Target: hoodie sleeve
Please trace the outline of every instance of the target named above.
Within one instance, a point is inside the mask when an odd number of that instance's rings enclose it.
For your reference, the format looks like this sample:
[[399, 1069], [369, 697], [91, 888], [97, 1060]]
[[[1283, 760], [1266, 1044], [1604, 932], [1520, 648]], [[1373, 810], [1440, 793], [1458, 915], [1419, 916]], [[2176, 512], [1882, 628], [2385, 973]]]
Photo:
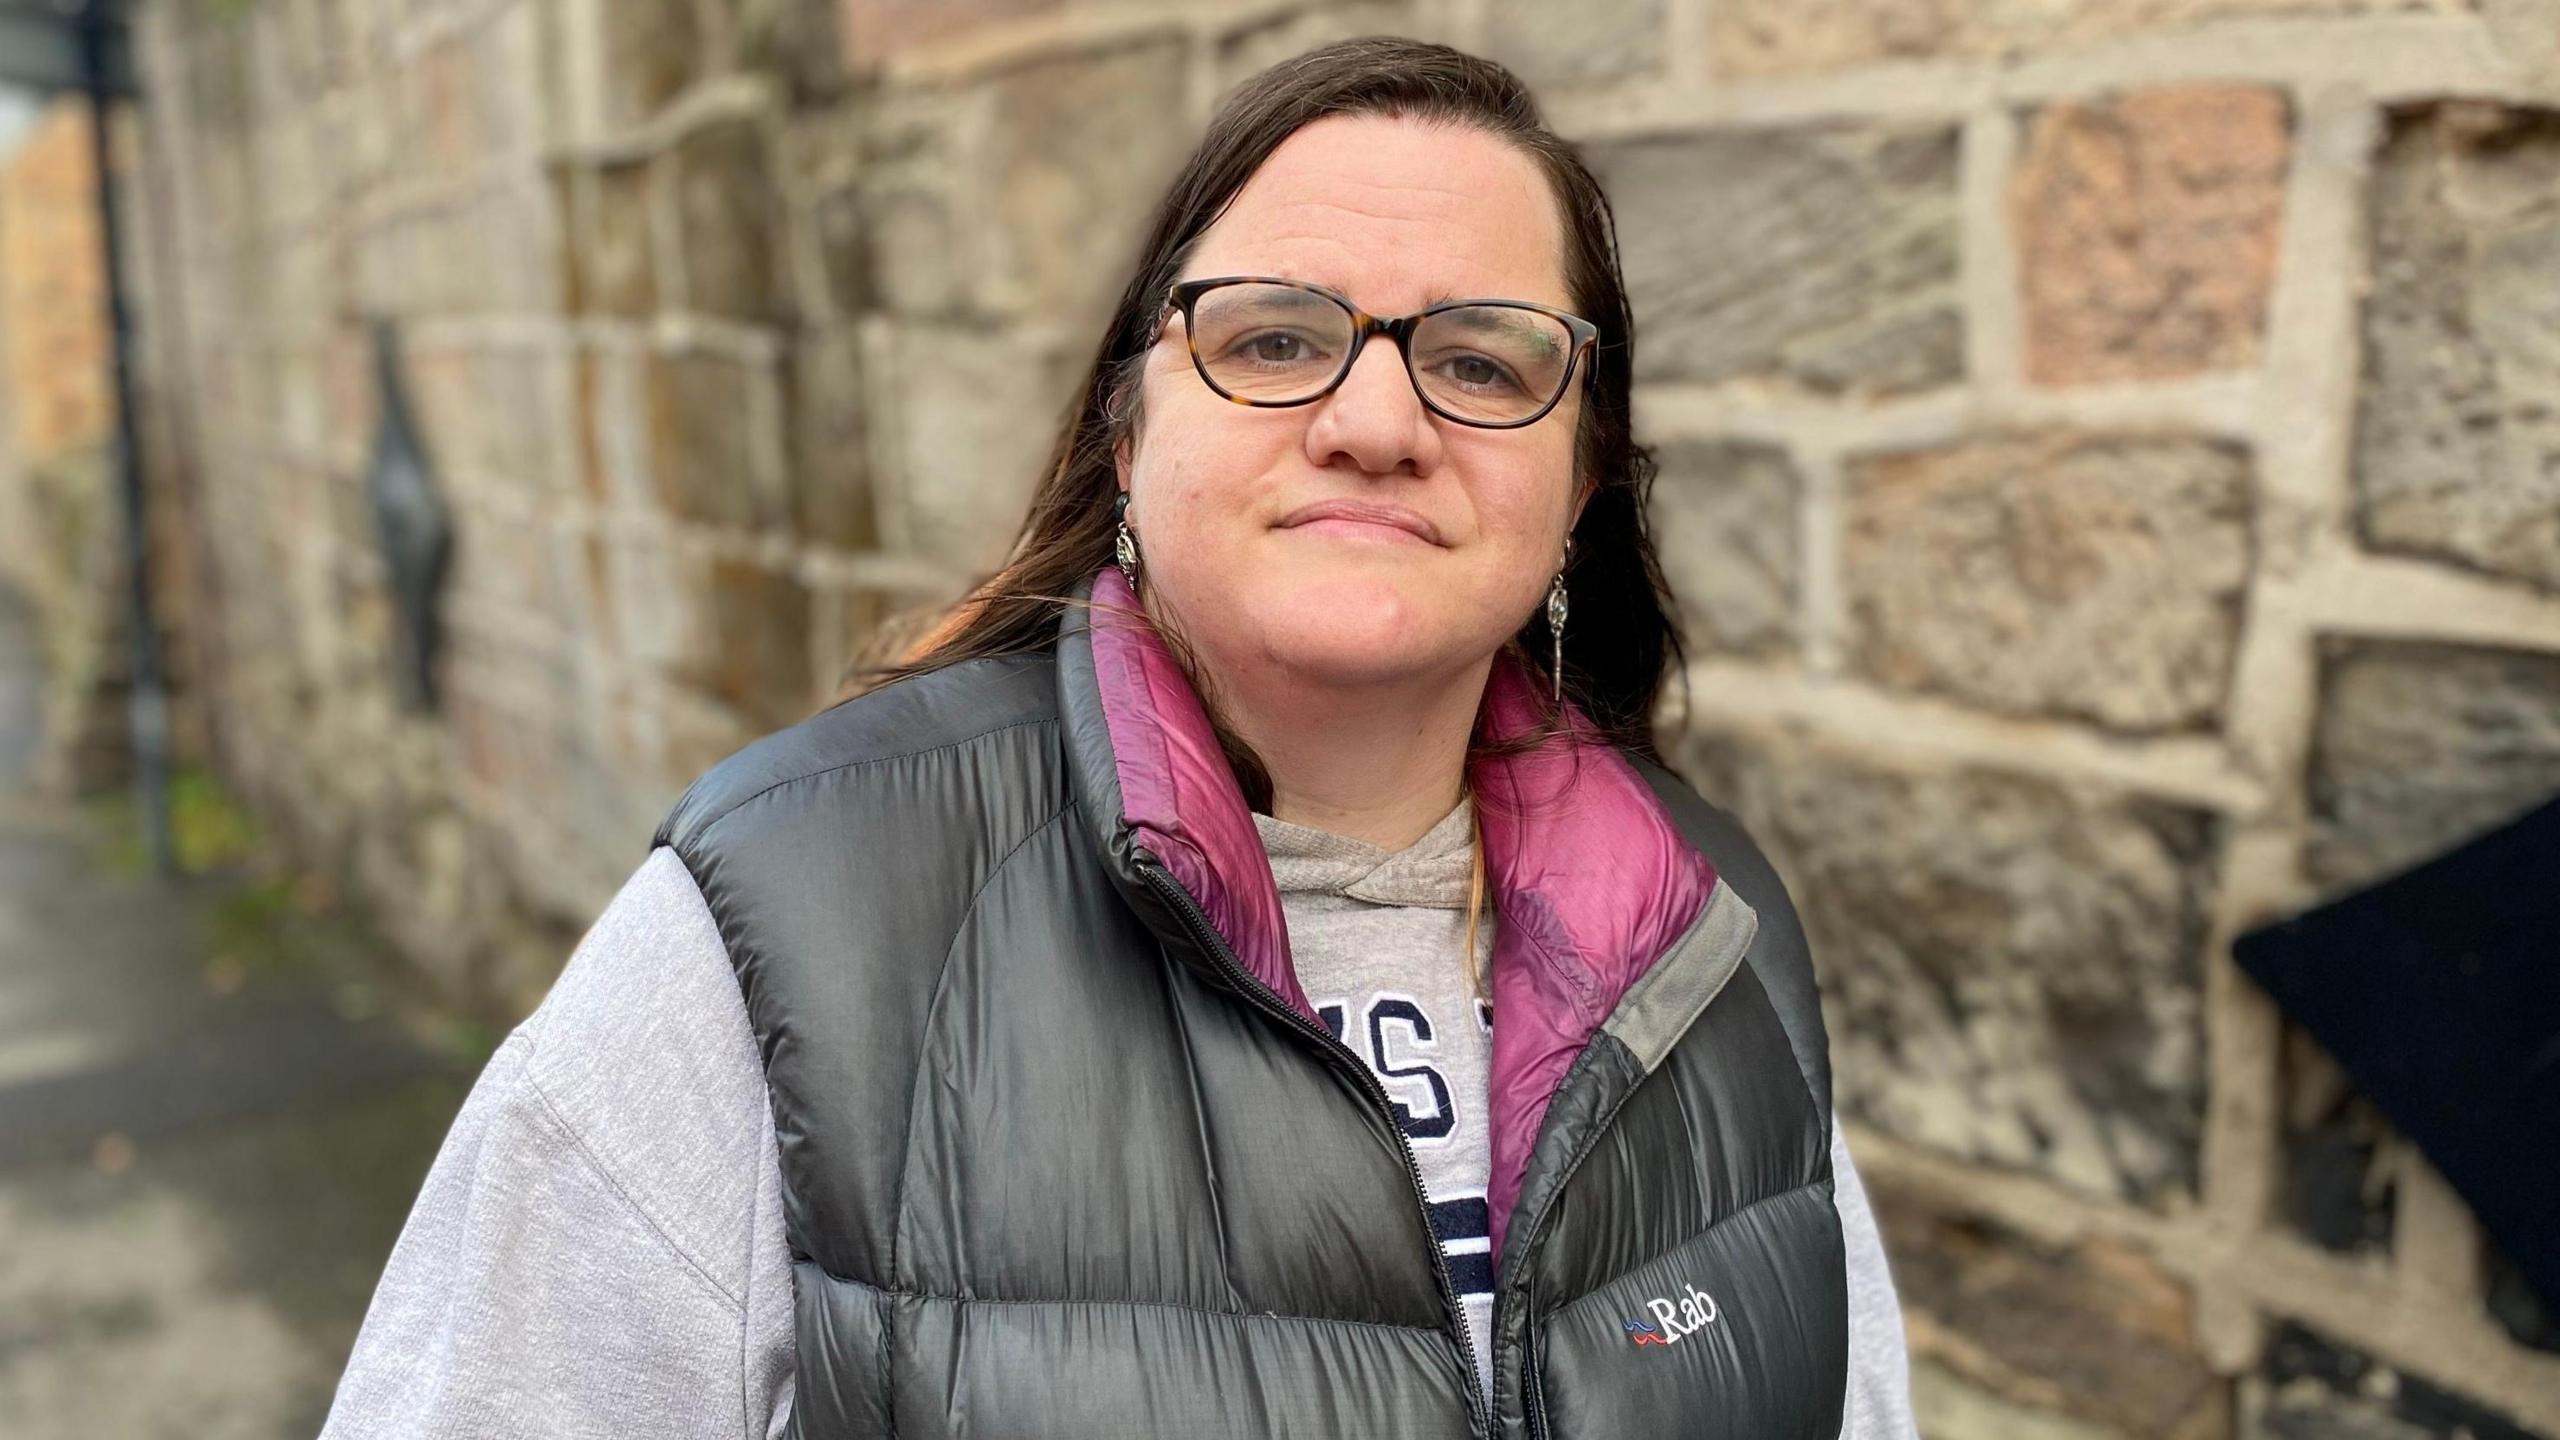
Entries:
[[1846, 1252], [1849, 1323], [1849, 1362], [1841, 1440], [1916, 1440], [1904, 1326], [1882, 1239], [1862, 1181], [1853, 1165], [1841, 1127], [1834, 1123], [1832, 1146], [1836, 1208], [1839, 1213]]
[[761, 1067], [728, 959], [697, 887], [671, 851], [659, 850], [637, 871], [580, 944], [546, 1001], [493, 1055], [447, 1136], [380, 1281], [323, 1431], [324, 1440], [465, 1436], [619, 1437], [623, 1440], [778, 1436], [789, 1414], [790, 1292], [772, 1124]]

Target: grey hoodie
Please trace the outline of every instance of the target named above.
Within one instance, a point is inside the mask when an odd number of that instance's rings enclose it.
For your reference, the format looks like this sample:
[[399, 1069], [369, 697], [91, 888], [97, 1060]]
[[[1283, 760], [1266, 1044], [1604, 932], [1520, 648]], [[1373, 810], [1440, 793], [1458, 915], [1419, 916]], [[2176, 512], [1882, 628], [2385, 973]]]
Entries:
[[[337, 1394], [323, 1437], [613, 1437], [617, 1440], [781, 1436], [788, 1421], [793, 1371], [792, 1282], [782, 1226], [779, 1161], [762, 1068], [730, 961], [696, 884], [670, 850], [644, 862], [580, 944], [546, 1001], [494, 1054], [456, 1120], [389, 1261]], [[1850, 1329], [1844, 1440], [1909, 1440], [1913, 1436], [1903, 1332], [1879, 1235], [1848, 1153], [1834, 1134], [1836, 1200], [1847, 1245]]]

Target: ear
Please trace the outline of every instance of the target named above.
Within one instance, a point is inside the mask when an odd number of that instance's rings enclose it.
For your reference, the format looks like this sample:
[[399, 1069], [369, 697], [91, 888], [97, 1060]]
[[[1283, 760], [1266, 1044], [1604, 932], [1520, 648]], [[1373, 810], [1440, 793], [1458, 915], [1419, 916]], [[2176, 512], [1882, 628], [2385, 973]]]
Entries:
[[1568, 536], [1578, 526], [1581, 516], [1589, 501], [1598, 488], [1597, 484], [1578, 482], [1576, 495], [1573, 501], [1567, 527]]

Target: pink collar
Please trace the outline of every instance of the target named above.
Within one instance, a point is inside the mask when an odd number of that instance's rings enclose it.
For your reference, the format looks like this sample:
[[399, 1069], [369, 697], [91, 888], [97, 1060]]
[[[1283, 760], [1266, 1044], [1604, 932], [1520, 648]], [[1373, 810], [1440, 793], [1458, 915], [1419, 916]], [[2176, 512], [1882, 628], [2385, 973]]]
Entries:
[[[1491, 970], [1494, 1017], [1489, 1103], [1493, 1243], [1497, 1255], [1547, 1103], [1570, 1066], [1630, 988], [1698, 918], [1716, 885], [1714, 869], [1682, 838], [1642, 775], [1568, 706], [1564, 730], [1530, 751], [1476, 761], [1470, 776], [1480, 815], [1488, 881], [1497, 915]], [[1194, 690], [1153, 627], [1134, 616], [1136, 601], [1116, 568], [1104, 567], [1091, 586], [1093, 659], [1127, 830], [1189, 893], [1249, 974], [1284, 1003], [1315, 1019], [1289, 958], [1285, 920], [1255, 825]], [[1531, 678], [1508, 656], [1499, 657], [1488, 683], [1483, 726], [1493, 740], [1524, 734], [1538, 723], [1540, 709]]]

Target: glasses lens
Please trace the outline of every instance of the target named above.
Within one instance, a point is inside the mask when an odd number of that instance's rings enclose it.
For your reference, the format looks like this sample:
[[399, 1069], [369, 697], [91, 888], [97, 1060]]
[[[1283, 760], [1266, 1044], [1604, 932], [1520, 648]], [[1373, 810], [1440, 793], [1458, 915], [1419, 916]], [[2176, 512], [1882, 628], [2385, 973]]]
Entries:
[[1351, 317], [1343, 308], [1321, 295], [1287, 286], [1247, 283], [1217, 287], [1199, 295], [1192, 314], [1193, 346], [1204, 370], [1217, 387], [1240, 399], [1270, 402], [1300, 401], [1321, 392], [1339, 370], [1352, 333]]
[[1466, 421], [1496, 424], [1515, 422], [1541, 411], [1562, 391], [1572, 351], [1572, 334], [1561, 321], [1534, 310], [1502, 305], [1467, 305], [1426, 316], [1411, 337], [1411, 363], [1421, 389], [1440, 408]]

